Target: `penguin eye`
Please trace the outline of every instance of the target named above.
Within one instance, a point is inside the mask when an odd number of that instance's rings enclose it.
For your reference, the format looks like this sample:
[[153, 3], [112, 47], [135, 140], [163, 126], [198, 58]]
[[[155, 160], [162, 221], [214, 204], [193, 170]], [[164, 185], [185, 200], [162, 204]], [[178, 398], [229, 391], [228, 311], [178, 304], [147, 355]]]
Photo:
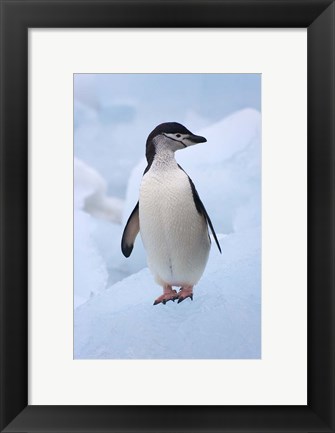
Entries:
[[181, 137], [181, 134], [176, 134], [176, 137], [179, 138]]

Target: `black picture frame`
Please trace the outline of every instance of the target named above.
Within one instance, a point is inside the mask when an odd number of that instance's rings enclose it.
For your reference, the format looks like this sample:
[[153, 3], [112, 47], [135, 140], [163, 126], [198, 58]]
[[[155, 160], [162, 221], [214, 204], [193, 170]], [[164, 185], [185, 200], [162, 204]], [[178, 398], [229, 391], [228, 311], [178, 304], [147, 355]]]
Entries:
[[[0, 426], [2, 432], [165, 432], [308, 432], [334, 432], [334, 220], [334, 111], [335, 11], [334, 0], [163, 0], [157, 1], [137, 0], [0, 0], [1, 10], [1, 183], [1, 299], [1, 327]], [[308, 299], [308, 406], [28, 406], [28, 188], [28, 47], [27, 40], [28, 28], [155, 27], [256, 27], [307, 28], [308, 41]]]

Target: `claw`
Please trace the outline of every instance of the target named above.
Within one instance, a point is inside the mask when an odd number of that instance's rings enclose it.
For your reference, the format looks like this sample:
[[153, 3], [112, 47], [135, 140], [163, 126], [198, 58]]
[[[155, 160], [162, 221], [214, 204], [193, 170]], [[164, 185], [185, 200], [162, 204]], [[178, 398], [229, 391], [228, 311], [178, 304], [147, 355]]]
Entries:
[[185, 299], [190, 298], [193, 302], [193, 295], [194, 294], [183, 297], [178, 298], [178, 304], [185, 300]]

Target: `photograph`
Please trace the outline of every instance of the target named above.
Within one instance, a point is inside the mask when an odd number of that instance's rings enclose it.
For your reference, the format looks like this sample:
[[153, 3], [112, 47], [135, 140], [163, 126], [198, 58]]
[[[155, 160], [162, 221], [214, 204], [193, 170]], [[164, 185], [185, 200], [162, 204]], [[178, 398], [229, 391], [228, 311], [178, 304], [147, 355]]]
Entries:
[[77, 73], [73, 75], [74, 175], [74, 359], [261, 359], [261, 149], [261, 74], [214, 74], [112, 74]]

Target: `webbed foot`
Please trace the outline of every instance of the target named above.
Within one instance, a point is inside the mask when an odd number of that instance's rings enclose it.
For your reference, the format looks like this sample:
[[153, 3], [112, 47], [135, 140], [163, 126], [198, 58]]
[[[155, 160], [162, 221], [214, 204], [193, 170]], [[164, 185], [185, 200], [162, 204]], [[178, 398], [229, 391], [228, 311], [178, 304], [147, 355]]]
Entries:
[[157, 304], [161, 303], [165, 305], [168, 301], [172, 300], [173, 301], [178, 298], [178, 295], [175, 289], [173, 291], [171, 286], [166, 286], [168, 287], [164, 287], [164, 291], [163, 295], [162, 295], [155, 300], [153, 305], [157, 305]]
[[178, 304], [185, 300], [185, 299], [190, 298], [193, 302], [193, 286], [183, 286], [185, 287], [181, 287], [177, 295], [178, 300]]

